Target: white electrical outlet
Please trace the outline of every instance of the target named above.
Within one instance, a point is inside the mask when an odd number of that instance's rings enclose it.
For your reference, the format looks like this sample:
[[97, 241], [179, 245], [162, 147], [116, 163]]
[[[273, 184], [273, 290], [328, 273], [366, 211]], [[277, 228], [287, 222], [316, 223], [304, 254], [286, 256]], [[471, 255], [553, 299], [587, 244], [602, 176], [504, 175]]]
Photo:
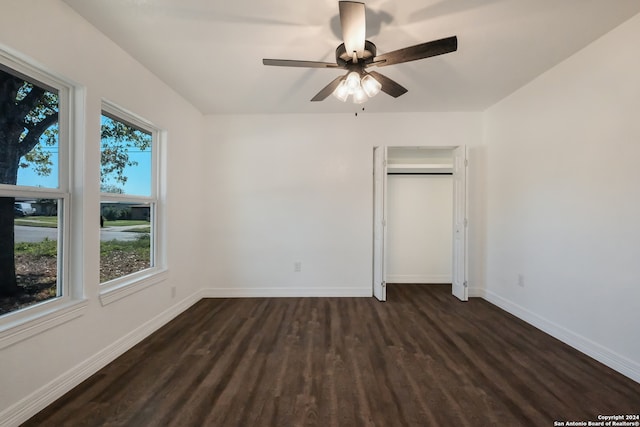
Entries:
[[296, 261], [295, 263], [294, 261], [294, 272], [301, 272], [301, 263], [300, 261]]
[[523, 287], [525, 286], [524, 277], [522, 274], [519, 274], [518, 277], [518, 286]]

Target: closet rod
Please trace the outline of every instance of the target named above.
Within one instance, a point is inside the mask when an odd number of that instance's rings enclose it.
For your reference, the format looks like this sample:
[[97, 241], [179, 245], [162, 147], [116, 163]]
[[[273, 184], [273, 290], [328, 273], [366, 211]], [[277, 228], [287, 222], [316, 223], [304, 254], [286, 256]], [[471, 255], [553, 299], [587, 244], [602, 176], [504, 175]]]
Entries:
[[387, 172], [387, 175], [453, 175], [453, 173], [451, 172]]

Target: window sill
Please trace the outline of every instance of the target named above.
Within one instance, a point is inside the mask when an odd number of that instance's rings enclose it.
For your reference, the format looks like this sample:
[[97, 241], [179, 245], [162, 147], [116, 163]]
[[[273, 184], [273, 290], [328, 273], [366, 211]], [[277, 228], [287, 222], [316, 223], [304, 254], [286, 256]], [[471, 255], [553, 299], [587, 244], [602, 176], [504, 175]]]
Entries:
[[89, 302], [85, 299], [60, 302], [52, 302], [50, 306], [44, 305], [42, 310], [37, 310], [31, 314], [25, 310], [25, 316], [19, 319], [7, 322], [0, 327], [0, 349], [5, 348], [67, 322], [83, 315]]
[[99, 296], [102, 306], [105, 306], [124, 298], [146, 288], [164, 281], [167, 279], [168, 273], [166, 269], [150, 269], [133, 275], [107, 282], [101, 285], [101, 290]]

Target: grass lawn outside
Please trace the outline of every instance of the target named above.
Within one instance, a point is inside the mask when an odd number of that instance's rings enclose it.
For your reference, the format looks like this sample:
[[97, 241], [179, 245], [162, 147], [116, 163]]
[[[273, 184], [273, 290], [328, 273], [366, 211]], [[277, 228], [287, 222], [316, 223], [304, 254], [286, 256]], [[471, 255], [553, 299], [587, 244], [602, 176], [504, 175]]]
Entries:
[[100, 281], [101, 283], [127, 275], [151, 267], [151, 255], [150, 236], [147, 234], [141, 234], [133, 241], [123, 241], [119, 240], [101, 241], [100, 246]]
[[[20, 294], [15, 297], [0, 297], [0, 315], [50, 299], [57, 298], [57, 241], [46, 239], [40, 242], [30, 243], [32, 242], [16, 243], [15, 249], [16, 272]], [[151, 267], [150, 238], [148, 234], [141, 234], [135, 241], [123, 241], [115, 240], [100, 242], [100, 279], [101, 283], [146, 269]]]
[[27, 217], [15, 218], [15, 225], [29, 226], [36, 227], [45, 227], [56, 228], [58, 225], [58, 220], [57, 216], [29, 216]]
[[147, 227], [143, 227], [133, 228], [126, 230], [127, 232], [138, 233], [145, 233], [150, 234], [151, 232], [151, 227], [149, 226]]
[[116, 220], [112, 221], [106, 220], [104, 221], [104, 225], [105, 227], [116, 226], [129, 226], [142, 225], [146, 225], [150, 224], [149, 221], [143, 220]]
[[[58, 225], [58, 220], [57, 216], [29, 216], [25, 217], [15, 218], [15, 225], [38, 227], [45, 227], [56, 228]], [[118, 220], [110, 221], [106, 220], [104, 223], [104, 227], [149, 225], [149, 221], [143, 220]], [[141, 232], [150, 232], [150, 225], [149, 228], [143, 228]]]

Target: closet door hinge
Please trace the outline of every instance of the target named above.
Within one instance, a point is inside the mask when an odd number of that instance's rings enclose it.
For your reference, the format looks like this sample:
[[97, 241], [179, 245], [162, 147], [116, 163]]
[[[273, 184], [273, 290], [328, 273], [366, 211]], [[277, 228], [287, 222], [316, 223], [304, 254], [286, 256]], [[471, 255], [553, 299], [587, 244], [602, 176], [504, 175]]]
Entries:
[[464, 164], [465, 167], [468, 166], [468, 159], [465, 159]]
[[467, 227], [468, 225], [468, 221], [466, 217], [464, 220], [464, 226]]
[[468, 282], [466, 281], [463, 282], [463, 287], [466, 288], [468, 288]]

